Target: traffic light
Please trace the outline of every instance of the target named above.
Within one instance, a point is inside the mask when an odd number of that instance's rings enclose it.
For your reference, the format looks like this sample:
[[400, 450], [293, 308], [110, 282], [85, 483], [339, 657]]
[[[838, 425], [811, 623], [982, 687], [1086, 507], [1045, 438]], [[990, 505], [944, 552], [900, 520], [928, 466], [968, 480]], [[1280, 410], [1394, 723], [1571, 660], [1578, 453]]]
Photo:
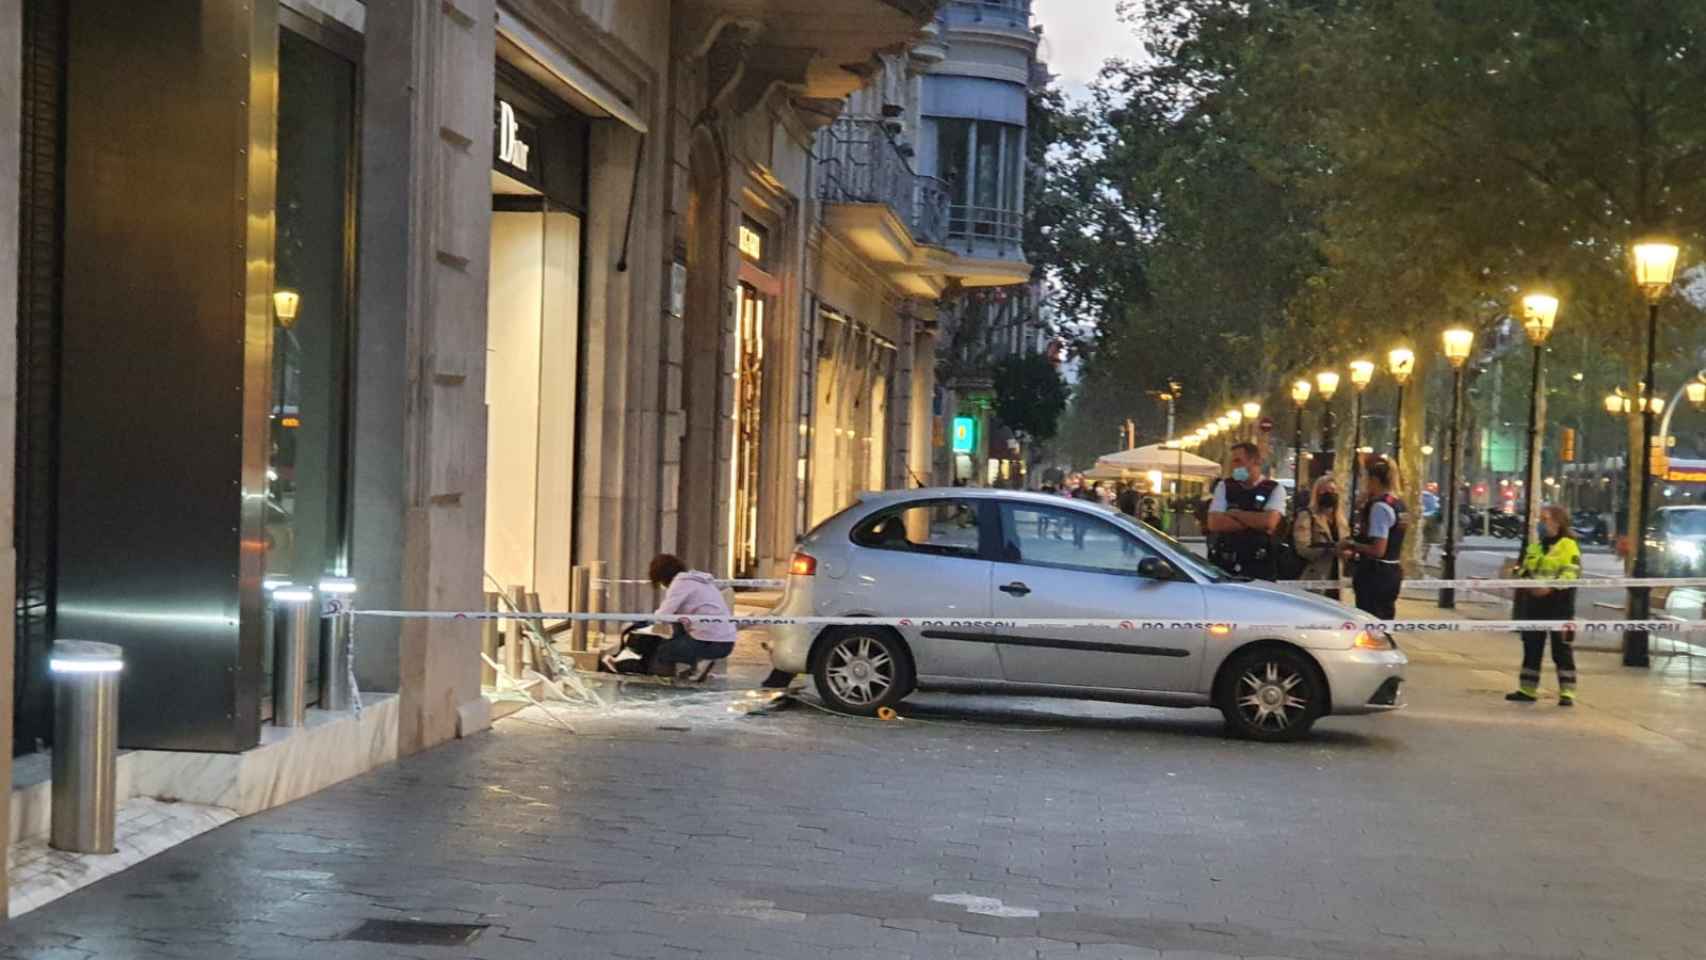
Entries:
[[1560, 448], [1560, 461], [1565, 462], [1576, 462], [1576, 432], [1574, 428], [1562, 428]]

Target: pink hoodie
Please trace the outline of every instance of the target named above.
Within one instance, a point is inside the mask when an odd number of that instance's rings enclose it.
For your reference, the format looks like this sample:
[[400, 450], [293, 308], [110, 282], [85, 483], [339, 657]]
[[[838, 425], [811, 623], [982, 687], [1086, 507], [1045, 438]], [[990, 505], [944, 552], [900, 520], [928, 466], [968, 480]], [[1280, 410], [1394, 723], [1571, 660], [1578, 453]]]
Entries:
[[[672, 580], [656, 613], [661, 619], [676, 614], [730, 617], [732, 614], [712, 576], [700, 571], [686, 571], [679, 574]], [[736, 626], [729, 623], [691, 623], [687, 625], [688, 633], [700, 641], [733, 644], [736, 639]]]

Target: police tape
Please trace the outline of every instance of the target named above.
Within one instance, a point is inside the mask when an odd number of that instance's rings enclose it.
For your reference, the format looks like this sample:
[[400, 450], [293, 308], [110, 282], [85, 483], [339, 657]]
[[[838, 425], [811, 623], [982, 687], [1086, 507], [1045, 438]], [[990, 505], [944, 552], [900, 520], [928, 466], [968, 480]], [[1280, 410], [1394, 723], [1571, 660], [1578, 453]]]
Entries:
[[[1525, 588], [1597, 589], [1654, 588], [1706, 588], [1706, 577], [1663, 578], [1587, 577], [1574, 580], [1547, 580], [1512, 578], [1420, 578], [1403, 580], [1403, 587], [1409, 589], [1502, 589]], [[718, 587], [764, 589], [785, 589], [788, 583], [786, 579], [737, 578], [714, 580]], [[1343, 589], [1349, 587], [1352, 581], [1349, 577], [1338, 580], [1290, 580], [1278, 582], [1308, 590]], [[643, 579], [596, 578], [594, 585], [649, 585], [650, 581]]]
[[1201, 632], [1222, 636], [1234, 633], [1299, 632], [1319, 633], [1378, 629], [1393, 633], [1459, 633], [1548, 631], [1592, 633], [1612, 633], [1633, 630], [1675, 633], [1706, 632], [1706, 621], [1643, 620], [1409, 620], [1381, 621], [1358, 619], [1289, 623], [1256, 621], [1119, 618], [1013, 618], [919, 617], [659, 615], [649, 612], [619, 613], [358, 610], [350, 612], [357, 617], [454, 621], [523, 620], [652, 622], [684, 625], [730, 625], [740, 628], [852, 626], [878, 626], [954, 632], [1041, 628], [1066, 629], [1109, 629], [1134, 631]]
[[[714, 584], [719, 587], [767, 589], [783, 589], [788, 581], [781, 579], [745, 578], [715, 579]], [[642, 578], [594, 578], [592, 582], [595, 586], [620, 585], [650, 585], [652, 581]]]
[[[1681, 587], [1706, 588], [1706, 577], [1668, 578], [1591, 577], [1571, 580], [1547, 580], [1512, 578], [1408, 579], [1401, 581], [1404, 589], [1530, 589], [1535, 588], [1568, 589], [1676, 588]], [[1346, 578], [1342, 580], [1305, 580], [1277, 581], [1284, 584], [1310, 590], [1347, 588], [1352, 581]]]

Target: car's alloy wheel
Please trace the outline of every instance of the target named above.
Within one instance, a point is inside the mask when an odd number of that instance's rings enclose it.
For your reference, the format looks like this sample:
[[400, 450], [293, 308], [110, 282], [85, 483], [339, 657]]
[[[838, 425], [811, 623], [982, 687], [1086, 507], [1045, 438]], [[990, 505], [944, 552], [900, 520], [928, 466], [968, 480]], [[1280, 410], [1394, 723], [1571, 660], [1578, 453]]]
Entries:
[[1252, 739], [1280, 741], [1303, 737], [1324, 710], [1324, 693], [1313, 665], [1291, 651], [1273, 648], [1253, 650], [1241, 655], [1230, 666], [1221, 694], [1221, 709], [1232, 732]]
[[814, 673], [819, 694], [829, 705], [846, 712], [870, 715], [904, 697], [912, 686], [911, 665], [898, 640], [883, 632], [859, 630], [839, 633], [830, 638], [817, 663]]

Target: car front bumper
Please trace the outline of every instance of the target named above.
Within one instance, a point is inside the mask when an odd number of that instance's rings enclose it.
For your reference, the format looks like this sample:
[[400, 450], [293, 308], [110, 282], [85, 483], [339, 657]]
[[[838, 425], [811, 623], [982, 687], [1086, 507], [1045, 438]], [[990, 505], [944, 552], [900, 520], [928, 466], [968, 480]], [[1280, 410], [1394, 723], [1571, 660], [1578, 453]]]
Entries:
[[1352, 649], [1331, 651], [1314, 651], [1327, 678], [1332, 698], [1332, 715], [1344, 715], [1386, 712], [1402, 708], [1405, 704], [1403, 687], [1408, 660], [1403, 651], [1395, 649], [1380, 651]]

